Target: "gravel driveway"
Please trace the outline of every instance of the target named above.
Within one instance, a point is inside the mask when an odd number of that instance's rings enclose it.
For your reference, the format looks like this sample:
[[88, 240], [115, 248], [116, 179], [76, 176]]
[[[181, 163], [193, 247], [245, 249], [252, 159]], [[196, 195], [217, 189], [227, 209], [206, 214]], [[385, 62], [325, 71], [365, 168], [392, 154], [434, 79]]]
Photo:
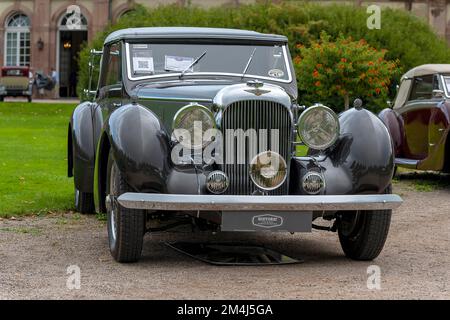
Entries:
[[[374, 262], [357, 262], [346, 259], [343, 255], [336, 234], [316, 230], [311, 234], [250, 234], [219, 235], [163, 234], [146, 236], [142, 261], [135, 264], [119, 264], [113, 261], [108, 250], [105, 223], [97, 220], [94, 216], [81, 216], [70, 213], [52, 215], [42, 218], [24, 218], [20, 220], [0, 220], [0, 299], [26, 298], [77, 299], [83, 298], [94, 299], [156, 298], [165, 299], [179, 298], [220, 299], [307, 299], [380, 298], [391, 299], [414, 298], [450, 299], [450, 188], [429, 192], [418, 192], [403, 182], [395, 184], [394, 191], [402, 196], [406, 202], [394, 214], [388, 241], [382, 254]], [[217, 267], [193, 260], [165, 246], [162, 241], [194, 239], [200, 241], [206, 238], [217, 241], [224, 240], [247, 240], [253, 244], [262, 244], [292, 256], [305, 258], [305, 263], [295, 265], [252, 267]], [[66, 284], [68, 278], [67, 267], [75, 264], [81, 268], [81, 289], [69, 290]], [[367, 267], [374, 264], [381, 269], [381, 289], [367, 289]]]

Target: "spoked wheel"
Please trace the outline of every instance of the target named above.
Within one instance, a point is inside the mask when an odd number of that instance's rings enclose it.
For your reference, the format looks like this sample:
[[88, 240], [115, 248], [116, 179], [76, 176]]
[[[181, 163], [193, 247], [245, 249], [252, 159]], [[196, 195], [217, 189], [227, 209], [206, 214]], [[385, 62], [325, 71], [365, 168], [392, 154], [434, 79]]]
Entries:
[[[339, 239], [343, 250], [347, 257], [356, 260], [373, 260], [379, 255], [383, 248], [388, 234], [390, 225], [392, 210], [370, 210], [366, 211], [345, 212], [340, 215], [338, 230]], [[385, 193], [393, 193], [390, 185], [385, 191]]]
[[[143, 243], [143, 239], [145, 232], [145, 212], [142, 210], [133, 210], [121, 207], [113, 199], [107, 210], [107, 220], [109, 244], [111, 253], [115, 260], [119, 262], [136, 262], [140, 259]], [[107, 195], [112, 199], [116, 198], [122, 194], [131, 191], [118, 167], [111, 153], [110, 153], [108, 161], [107, 190]]]

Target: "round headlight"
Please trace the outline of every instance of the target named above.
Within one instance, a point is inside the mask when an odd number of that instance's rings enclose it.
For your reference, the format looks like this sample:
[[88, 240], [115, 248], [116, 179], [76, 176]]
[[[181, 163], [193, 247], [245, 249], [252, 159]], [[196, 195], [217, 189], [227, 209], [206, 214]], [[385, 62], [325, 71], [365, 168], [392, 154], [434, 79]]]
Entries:
[[287, 167], [286, 162], [282, 156], [275, 152], [269, 151], [265, 151], [255, 156], [252, 160], [250, 164], [250, 175], [251, 179], [255, 184], [258, 188], [268, 191], [273, 190], [281, 186], [284, 182], [287, 176]]
[[304, 143], [310, 148], [317, 150], [323, 150], [333, 145], [339, 137], [340, 129], [338, 117], [334, 111], [324, 105], [316, 104], [302, 112], [299, 118], [297, 127], [299, 136]]
[[173, 121], [173, 138], [184, 146], [183, 147], [195, 149], [199, 149], [207, 146], [212, 141], [208, 140], [205, 140], [205, 132], [210, 129], [215, 128], [215, 122], [214, 117], [210, 110], [206, 107], [198, 104], [192, 103], [180, 109], [175, 115]]

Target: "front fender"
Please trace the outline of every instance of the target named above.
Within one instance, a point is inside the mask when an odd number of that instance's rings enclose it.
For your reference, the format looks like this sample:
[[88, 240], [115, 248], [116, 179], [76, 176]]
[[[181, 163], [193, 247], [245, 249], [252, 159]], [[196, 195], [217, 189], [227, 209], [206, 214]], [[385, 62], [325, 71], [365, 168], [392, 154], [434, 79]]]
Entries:
[[95, 161], [95, 150], [93, 140], [92, 109], [92, 102], [84, 102], [77, 106], [73, 112], [70, 122], [69, 129], [68, 154], [69, 176], [73, 175], [75, 186], [79, 191], [93, 193], [93, 177]]
[[109, 117], [105, 130], [109, 139], [112, 152], [115, 160], [119, 168], [124, 175], [127, 182], [132, 189], [142, 192], [166, 192], [167, 186], [166, 180], [170, 172], [171, 163], [170, 158], [170, 138], [161, 121], [152, 111], [140, 105], [134, 104], [129, 104], [116, 109]]
[[[383, 193], [391, 182], [394, 170], [394, 151], [392, 141], [386, 127], [376, 115], [364, 109], [357, 109], [353, 108], [339, 115], [341, 135], [335, 145], [324, 153], [308, 157], [294, 158], [294, 171], [301, 176], [314, 167], [322, 171], [326, 184], [324, 194], [334, 195], [378, 193]], [[300, 187], [296, 193], [302, 193]]]

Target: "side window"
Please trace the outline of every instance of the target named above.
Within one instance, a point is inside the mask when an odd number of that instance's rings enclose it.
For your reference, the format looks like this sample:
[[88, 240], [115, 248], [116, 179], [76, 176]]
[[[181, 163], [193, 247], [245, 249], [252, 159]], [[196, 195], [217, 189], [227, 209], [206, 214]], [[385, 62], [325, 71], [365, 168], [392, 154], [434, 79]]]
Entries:
[[115, 43], [110, 46], [108, 51], [107, 60], [105, 65], [106, 71], [103, 82], [105, 86], [109, 86], [118, 84], [122, 82], [121, 73], [121, 47], [120, 43]]
[[420, 100], [431, 99], [432, 97], [432, 92], [438, 85], [437, 78], [433, 75], [427, 75], [423, 76], [414, 78], [413, 83], [413, 85], [409, 99], [410, 100]]

